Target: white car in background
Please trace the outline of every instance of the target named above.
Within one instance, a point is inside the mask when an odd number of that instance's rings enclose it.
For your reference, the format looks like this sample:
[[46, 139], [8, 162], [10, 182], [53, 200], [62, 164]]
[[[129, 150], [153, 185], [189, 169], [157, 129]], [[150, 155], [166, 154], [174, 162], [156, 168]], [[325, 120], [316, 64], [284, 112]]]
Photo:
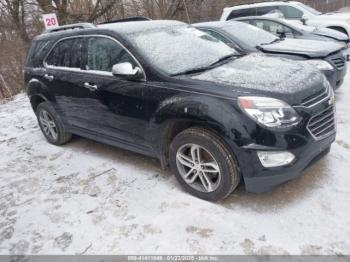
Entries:
[[303, 21], [305, 25], [308, 25], [323, 28], [328, 28], [336, 30], [346, 34], [350, 36], [350, 12], [339, 13], [341, 12], [326, 13], [322, 13], [318, 11], [311, 7], [299, 2], [295, 1], [282, 2], [280, 1], [275, 1], [273, 2], [267, 2], [234, 6], [235, 7], [225, 8], [221, 18], [222, 21], [229, 20], [240, 17], [251, 16], [258, 16], [267, 14], [276, 10], [281, 12], [284, 16], [285, 19]]

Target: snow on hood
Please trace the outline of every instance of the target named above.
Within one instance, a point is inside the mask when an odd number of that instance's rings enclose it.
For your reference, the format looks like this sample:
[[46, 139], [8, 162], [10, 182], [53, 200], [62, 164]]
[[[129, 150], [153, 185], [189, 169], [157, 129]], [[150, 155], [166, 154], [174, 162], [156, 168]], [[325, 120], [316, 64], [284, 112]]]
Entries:
[[308, 96], [324, 88], [326, 79], [322, 73], [305, 62], [266, 56], [262, 54], [253, 53], [198, 75], [192, 76], [192, 79], [209, 81], [245, 89], [252, 94], [257, 90], [285, 95], [303, 93], [303, 97]]
[[307, 56], [311, 58], [318, 58], [325, 57], [344, 48], [343, 46], [338, 43], [334, 42], [326, 41], [311, 40], [293, 39], [285, 39], [282, 41], [271, 44], [265, 45], [261, 45], [260, 47], [263, 51], [277, 53], [287, 53], [298, 54]]
[[323, 36], [327, 36], [335, 39], [341, 41], [348, 41], [349, 39], [349, 37], [345, 34], [332, 29], [324, 28], [316, 28], [316, 30], [312, 33]]
[[319, 16], [324, 16], [329, 18], [330, 19], [345, 20], [350, 19], [350, 12], [333, 12], [329, 13], [322, 14]]
[[347, 35], [336, 30], [327, 28], [314, 26], [308, 25], [303, 25], [301, 21], [295, 20], [283, 20], [284, 22], [292, 25], [307, 32], [318, 35], [330, 37], [341, 41], [346, 41], [349, 39]]

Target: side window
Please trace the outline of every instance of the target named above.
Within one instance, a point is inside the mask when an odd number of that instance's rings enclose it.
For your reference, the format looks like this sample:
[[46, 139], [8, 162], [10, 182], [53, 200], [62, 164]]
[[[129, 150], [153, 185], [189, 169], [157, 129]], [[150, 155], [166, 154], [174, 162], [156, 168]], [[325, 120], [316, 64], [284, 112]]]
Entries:
[[234, 19], [239, 17], [254, 16], [256, 15], [256, 8], [245, 8], [247, 9], [234, 10], [231, 12], [227, 19], [228, 20]]
[[103, 71], [107, 72], [111, 72], [113, 65], [120, 63], [126, 62], [130, 62], [134, 67], [137, 65], [135, 61], [131, 55], [121, 46], [116, 42], [111, 39], [102, 37], [92, 37], [88, 38], [87, 49], [87, 65], [86, 69], [89, 70]]
[[220, 40], [220, 41], [225, 43], [226, 44], [230, 44], [231, 42], [231, 41], [219, 33], [216, 32], [211, 30], [202, 29], [202, 31], [203, 31], [210, 35], [216, 39]]
[[303, 12], [300, 10], [294, 7], [290, 6], [279, 6], [279, 9], [283, 14], [286, 19], [301, 19], [303, 15]]
[[263, 7], [258, 7], [257, 10], [257, 15], [260, 16], [265, 15], [273, 11], [278, 10], [278, 6], [265, 6]]
[[48, 65], [60, 67], [65, 67], [81, 69], [84, 67], [83, 64], [82, 50], [83, 48], [83, 42], [82, 38], [74, 38], [61, 41], [57, 44], [55, 46], [51, 52], [46, 60], [46, 64]]
[[46, 40], [40, 40], [42, 41], [34, 42], [33, 43], [28, 54], [26, 64], [31, 67], [41, 67], [42, 65], [42, 60], [50, 49], [50, 41]]
[[291, 29], [290, 28], [278, 23], [272, 21], [264, 20], [253, 20], [255, 21], [251, 21], [251, 24], [271, 33], [277, 36], [279, 36], [278, 32], [283, 32], [287, 34], [291, 34], [293, 33]]

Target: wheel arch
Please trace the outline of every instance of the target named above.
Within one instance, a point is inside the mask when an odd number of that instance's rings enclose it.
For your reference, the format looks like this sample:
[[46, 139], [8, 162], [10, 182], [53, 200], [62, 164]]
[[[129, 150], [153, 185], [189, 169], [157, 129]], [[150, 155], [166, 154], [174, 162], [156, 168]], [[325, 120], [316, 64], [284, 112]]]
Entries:
[[38, 105], [44, 102], [47, 102], [48, 100], [44, 95], [40, 94], [34, 94], [30, 96], [29, 97], [29, 98], [33, 111], [36, 112]]
[[158, 145], [158, 149], [162, 166], [165, 170], [169, 165], [169, 152], [170, 146], [174, 138], [179, 134], [185, 130], [191, 128], [197, 127], [205, 130], [213, 134], [218, 137], [231, 153], [235, 156], [235, 153], [231, 146], [233, 142], [229, 144], [227, 136], [226, 131], [220, 124], [216, 122], [212, 122], [198, 119], [194, 120], [195, 119], [183, 119], [171, 120], [164, 123], [161, 129], [160, 137]]
[[27, 92], [32, 108], [35, 112], [38, 105], [43, 102], [49, 102], [54, 100], [52, 95], [50, 92], [48, 87], [42, 82], [39, 79], [33, 78], [27, 83]]
[[328, 29], [332, 29], [345, 34], [349, 37], [350, 33], [349, 35], [350, 32], [343, 26], [339, 25], [330, 25], [332, 26], [327, 26]]

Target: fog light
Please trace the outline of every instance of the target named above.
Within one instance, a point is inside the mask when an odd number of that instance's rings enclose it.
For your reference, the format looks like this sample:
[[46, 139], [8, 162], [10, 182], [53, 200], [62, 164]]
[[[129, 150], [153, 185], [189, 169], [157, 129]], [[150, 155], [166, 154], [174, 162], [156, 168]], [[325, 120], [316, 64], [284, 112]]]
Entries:
[[295, 158], [295, 157], [292, 153], [288, 152], [280, 152], [262, 151], [258, 151], [257, 154], [263, 166], [267, 168], [274, 167], [284, 166], [290, 164]]

